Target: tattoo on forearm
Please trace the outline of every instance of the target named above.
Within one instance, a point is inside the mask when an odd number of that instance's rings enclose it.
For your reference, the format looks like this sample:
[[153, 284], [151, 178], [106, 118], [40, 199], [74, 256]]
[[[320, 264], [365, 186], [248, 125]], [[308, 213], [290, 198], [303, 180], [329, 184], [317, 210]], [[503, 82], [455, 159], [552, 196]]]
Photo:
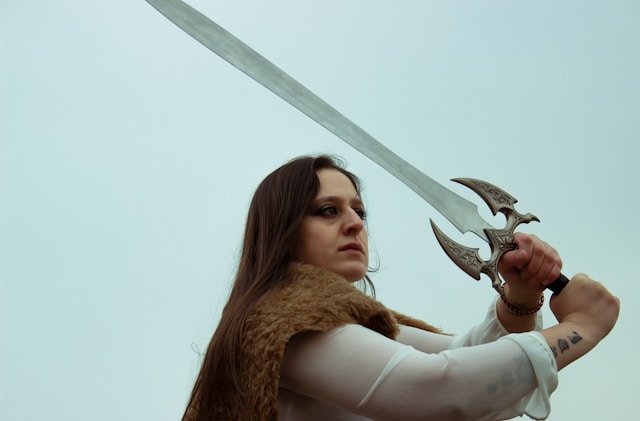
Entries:
[[568, 341], [565, 340], [561, 338], [562, 339], [558, 339], [557, 343], [560, 350], [560, 353], [563, 353], [569, 349], [569, 346]]
[[[513, 358], [516, 367], [510, 371], [506, 371], [498, 375], [486, 385], [486, 393], [491, 394], [498, 393], [500, 389], [507, 389], [523, 383], [530, 384], [533, 380], [531, 363], [524, 352], [517, 358]], [[579, 342], [583, 339], [578, 332], [574, 331], [565, 338], [559, 338], [557, 341], [557, 346], [550, 346], [555, 359], [558, 357], [558, 352], [563, 353]]]
[[569, 336], [569, 338], [572, 344], [575, 344], [582, 340], [582, 337], [575, 331], [573, 331], [573, 335], [571, 336]]
[[[567, 335], [568, 341], [563, 338], [559, 338], [557, 341], [557, 345], [560, 351], [560, 353], [564, 353], [566, 351], [570, 348], [569, 342], [574, 345], [581, 341], [583, 339], [577, 331], [573, 331], [572, 335], [568, 336]], [[558, 356], [558, 350], [555, 346], [551, 346], [551, 349], [555, 358], [559, 357]]]

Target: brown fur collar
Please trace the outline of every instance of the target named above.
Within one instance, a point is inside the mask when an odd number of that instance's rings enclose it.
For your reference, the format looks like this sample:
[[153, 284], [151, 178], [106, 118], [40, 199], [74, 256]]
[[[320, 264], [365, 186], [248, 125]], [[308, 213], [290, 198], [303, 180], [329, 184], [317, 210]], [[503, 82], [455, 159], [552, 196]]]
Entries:
[[[242, 346], [243, 360], [247, 362], [243, 369], [242, 378], [247, 380], [245, 384], [248, 400], [240, 404], [248, 405], [257, 420], [279, 420], [278, 403], [279, 370], [287, 342], [297, 333], [312, 331], [324, 331], [346, 324], [359, 324], [376, 331], [390, 338], [395, 338], [399, 330], [399, 324], [408, 325], [431, 331], [439, 330], [427, 324], [392, 311], [359, 290], [351, 283], [331, 272], [306, 264], [295, 263], [292, 269], [294, 276], [280, 289], [270, 292], [247, 320]], [[233, 415], [238, 409], [228, 408], [229, 420], [236, 419]]]

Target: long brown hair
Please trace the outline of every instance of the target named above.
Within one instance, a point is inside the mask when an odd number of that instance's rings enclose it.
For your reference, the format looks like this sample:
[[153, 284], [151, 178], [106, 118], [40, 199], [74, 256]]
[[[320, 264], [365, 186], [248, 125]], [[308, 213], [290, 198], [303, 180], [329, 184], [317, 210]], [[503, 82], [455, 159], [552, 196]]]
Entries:
[[[217, 328], [210, 342], [182, 420], [207, 421], [214, 420], [219, 408], [225, 408], [244, 400], [242, 381], [239, 375], [242, 362], [239, 352], [245, 320], [266, 293], [282, 284], [289, 276], [289, 267], [294, 255], [299, 226], [310, 204], [318, 192], [320, 183], [316, 173], [321, 169], [329, 168], [339, 170], [350, 179], [359, 195], [361, 187], [356, 176], [344, 169], [343, 162], [333, 156], [322, 155], [314, 157], [309, 156], [297, 158], [280, 167], [267, 176], [255, 191], [248, 213], [242, 251], [234, 284]], [[242, 419], [252, 419], [256, 414], [240, 414]]]

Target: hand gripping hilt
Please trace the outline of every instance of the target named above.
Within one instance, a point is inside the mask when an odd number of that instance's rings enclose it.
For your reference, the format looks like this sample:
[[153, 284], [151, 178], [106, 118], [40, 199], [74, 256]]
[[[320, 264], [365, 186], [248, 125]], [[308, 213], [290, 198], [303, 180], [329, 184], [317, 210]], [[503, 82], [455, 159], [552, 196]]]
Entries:
[[[482, 260], [478, 252], [478, 248], [467, 247], [456, 242], [447, 236], [431, 221], [432, 228], [439, 243], [445, 252], [454, 262], [458, 266], [473, 278], [479, 281], [481, 273], [485, 273], [491, 279], [493, 288], [502, 294], [500, 276], [498, 270], [498, 264], [502, 255], [506, 252], [517, 248], [514, 238], [514, 230], [520, 224], [540, 220], [530, 213], [522, 214], [515, 210], [514, 205], [517, 201], [514, 197], [497, 187], [485, 181], [468, 178], [458, 178], [452, 180], [468, 187], [480, 196], [489, 207], [495, 216], [499, 211], [506, 216], [506, 225], [503, 229], [485, 228], [484, 231], [489, 240], [491, 255], [488, 260]], [[549, 287], [554, 293], [559, 294], [569, 280], [562, 273]]]

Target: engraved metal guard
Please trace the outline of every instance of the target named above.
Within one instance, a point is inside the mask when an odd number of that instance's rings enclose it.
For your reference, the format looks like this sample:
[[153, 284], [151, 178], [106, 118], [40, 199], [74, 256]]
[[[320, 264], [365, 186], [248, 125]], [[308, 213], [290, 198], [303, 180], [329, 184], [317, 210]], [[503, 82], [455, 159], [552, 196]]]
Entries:
[[431, 221], [432, 228], [439, 243], [445, 252], [454, 262], [460, 268], [476, 280], [480, 280], [480, 274], [484, 273], [491, 278], [493, 288], [500, 292], [501, 279], [498, 270], [498, 262], [504, 253], [517, 248], [514, 239], [514, 230], [520, 224], [540, 220], [530, 213], [522, 214], [515, 210], [514, 205], [518, 200], [496, 186], [484, 181], [470, 178], [458, 178], [452, 180], [468, 187], [480, 196], [489, 207], [495, 216], [499, 211], [506, 216], [506, 226], [501, 229], [485, 228], [485, 232], [490, 240], [491, 255], [488, 260], [482, 260], [478, 252], [478, 248], [467, 247], [456, 242], [447, 236]]

